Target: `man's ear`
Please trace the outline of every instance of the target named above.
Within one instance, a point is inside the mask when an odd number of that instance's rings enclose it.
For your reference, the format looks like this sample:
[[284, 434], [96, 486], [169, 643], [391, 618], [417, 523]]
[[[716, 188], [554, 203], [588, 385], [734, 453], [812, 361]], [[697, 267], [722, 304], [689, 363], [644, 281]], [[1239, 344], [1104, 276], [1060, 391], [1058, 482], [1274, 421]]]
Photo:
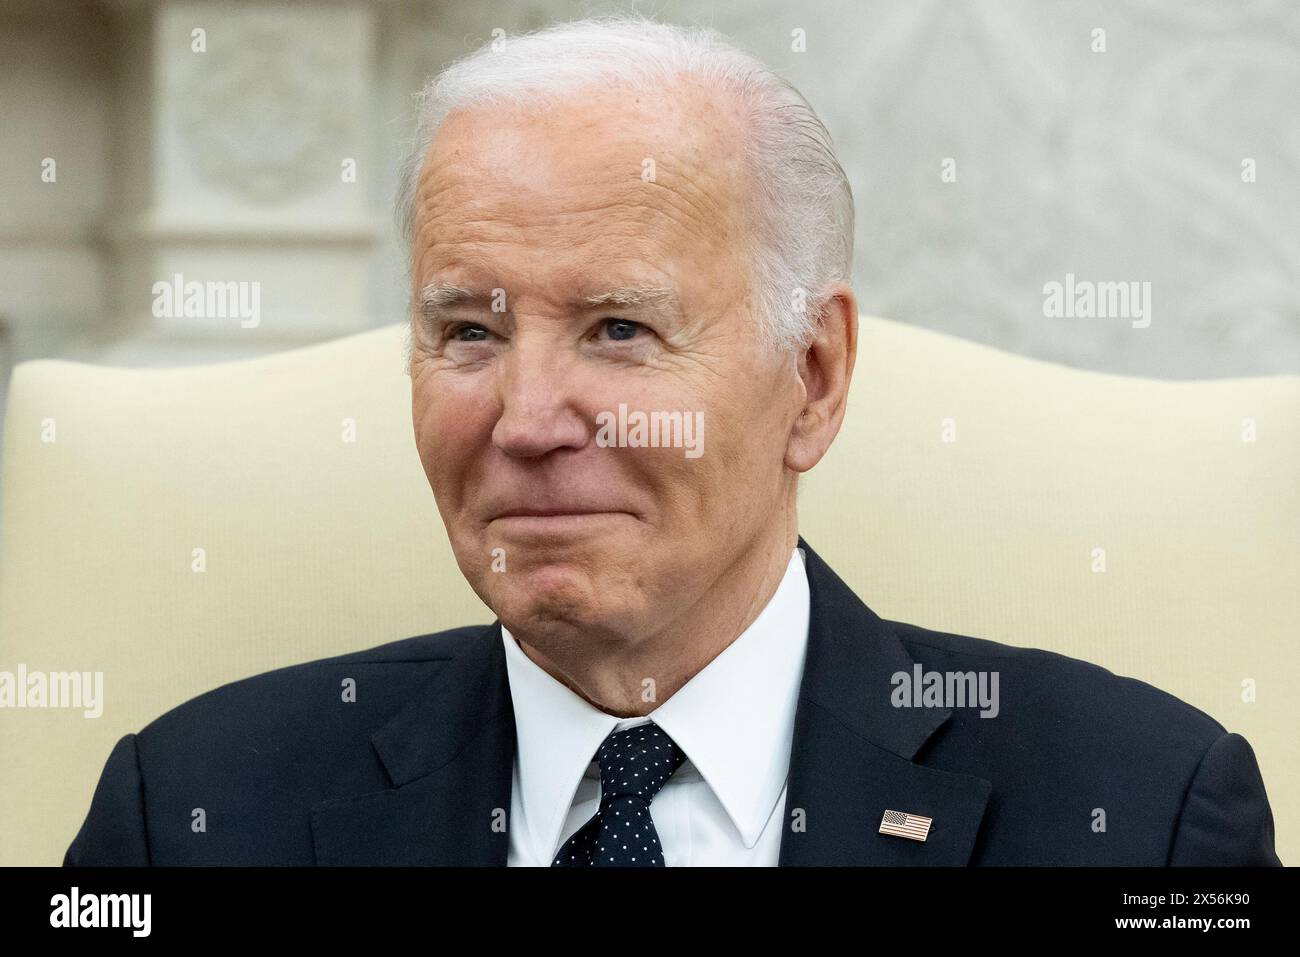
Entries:
[[797, 473], [807, 472], [821, 460], [839, 431], [846, 407], [848, 393], [856, 358], [858, 327], [858, 306], [852, 288], [838, 281], [827, 288], [821, 301], [815, 335], [799, 359], [798, 372], [804, 387], [805, 398], [803, 407], [791, 427], [784, 464]]

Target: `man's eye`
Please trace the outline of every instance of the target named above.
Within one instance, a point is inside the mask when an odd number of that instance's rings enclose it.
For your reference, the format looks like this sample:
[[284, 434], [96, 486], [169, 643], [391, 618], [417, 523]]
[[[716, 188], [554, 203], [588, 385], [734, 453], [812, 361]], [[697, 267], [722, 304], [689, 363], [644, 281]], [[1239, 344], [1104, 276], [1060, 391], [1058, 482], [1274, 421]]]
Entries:
[[629, 340], [635, 337], [642, 327], [640, 323], [628, 320], [618, 319], [608, 319], [603, 321], [603, 327], [608, 333], [611, 340]]
[[450, 339], [463, 342], [482, 341], [487, 338], [488, 332], [485, 327], [476, 324], [464, 323], [453, 327], [448, 335]]

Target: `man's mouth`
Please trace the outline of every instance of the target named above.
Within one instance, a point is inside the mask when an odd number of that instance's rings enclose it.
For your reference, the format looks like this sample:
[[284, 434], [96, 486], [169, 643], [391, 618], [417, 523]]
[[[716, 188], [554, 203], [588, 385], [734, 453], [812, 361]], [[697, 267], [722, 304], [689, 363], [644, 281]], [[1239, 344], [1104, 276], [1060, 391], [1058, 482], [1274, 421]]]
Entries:
[[509, 509], [496, 515], [495, 518], [514, 518], [518, 517], [529, 518], [539, 518], [592, 515], [620, 514], [613, 510], [579, 507], [550, 507], [548, 508], [521, 508]]
[[576, 506], [510, 508], [496, 514], [489, 523], [507, 534], [527, 536], [560, 536], [568, 534], [580, 535], [592, 532], [597, 528], [633, 516], [627, 511]]

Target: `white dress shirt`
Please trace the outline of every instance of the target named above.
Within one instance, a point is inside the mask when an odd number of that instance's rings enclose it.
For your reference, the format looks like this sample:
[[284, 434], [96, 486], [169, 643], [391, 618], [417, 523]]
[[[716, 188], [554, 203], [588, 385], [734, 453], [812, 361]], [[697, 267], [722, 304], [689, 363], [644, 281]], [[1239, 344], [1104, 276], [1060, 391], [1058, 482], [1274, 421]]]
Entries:
[[653, 720], [686, 753], [686, 759], [651, 802], [650, 810], [667, 866], [776, 866], [779, 856], [795, 711], [804, 665], [810, 607], [803, 552], [796, 548], [776, 592], [752, 624], [711, 662], [646, 717], [621, 719], [593, 707], [527, 657], [503, 625], [502, 630], [517, 737], [511, 797], [509, 866], [549, 866], [559, 848], [598, 811], [600, 795], [599, 768], [593, 756], [609, 733]]

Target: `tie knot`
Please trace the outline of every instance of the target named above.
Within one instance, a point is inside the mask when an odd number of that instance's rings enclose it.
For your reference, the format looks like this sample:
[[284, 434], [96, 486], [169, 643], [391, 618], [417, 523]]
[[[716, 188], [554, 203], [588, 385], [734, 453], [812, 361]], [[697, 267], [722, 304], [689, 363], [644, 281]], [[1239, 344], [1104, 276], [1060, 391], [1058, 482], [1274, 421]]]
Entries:
[[667, 734], [652, 722], [610, 733], [597, 752], [601, 781], [601, 804], [606, 804], [616, 796], [639, 797], [648, 805], [669, 778], [685, 760], [686, 755]]

